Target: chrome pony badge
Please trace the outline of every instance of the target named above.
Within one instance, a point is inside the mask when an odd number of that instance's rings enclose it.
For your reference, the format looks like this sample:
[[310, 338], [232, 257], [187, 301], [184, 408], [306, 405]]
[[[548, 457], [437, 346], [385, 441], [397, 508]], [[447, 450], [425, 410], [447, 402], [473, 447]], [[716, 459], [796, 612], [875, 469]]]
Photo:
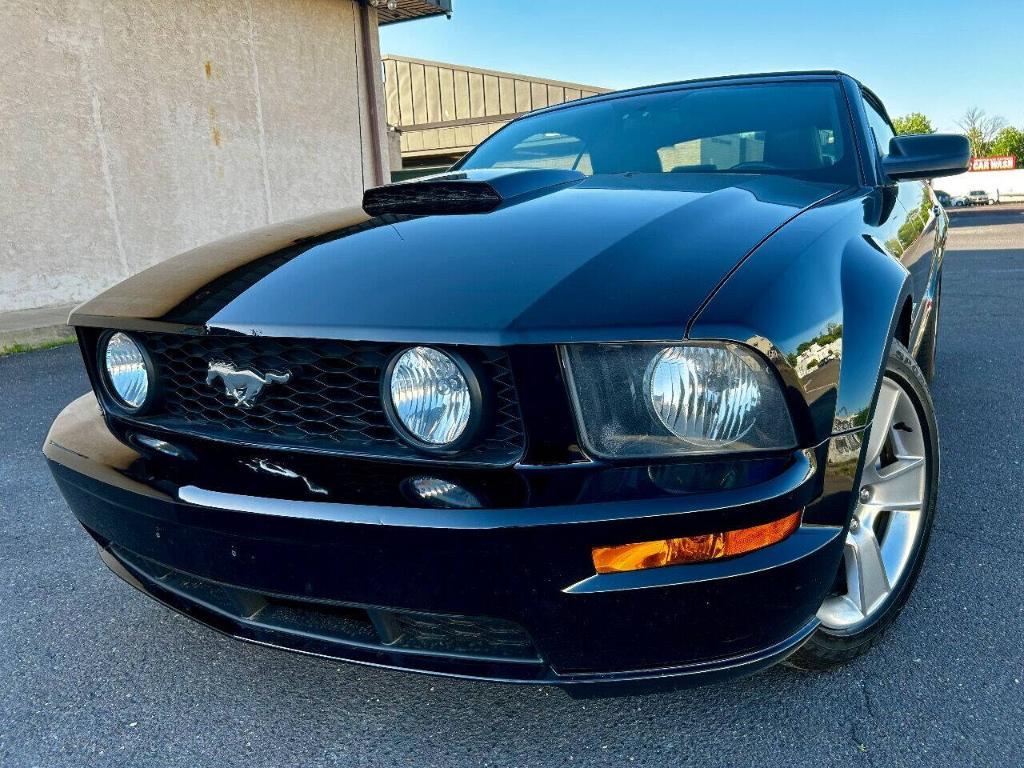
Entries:
[[242, 408], [248, 409], [252, 407], [263, 390], [271, 384], [283, 384], [290, 380], [292, 372], [277, 373], [269, 372], [264, 375], [250, 369], [238, 369], [234, 364], [224, 361], [210, 361], [206, 383], [212, 385], [219, 379], [226, 395], [234, 399], [234, 404]]

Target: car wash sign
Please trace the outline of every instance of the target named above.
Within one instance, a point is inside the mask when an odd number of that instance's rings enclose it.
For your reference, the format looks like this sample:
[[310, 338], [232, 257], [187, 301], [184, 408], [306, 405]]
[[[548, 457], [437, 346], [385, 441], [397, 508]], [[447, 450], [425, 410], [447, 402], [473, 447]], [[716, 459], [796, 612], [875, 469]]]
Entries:
[[975, 158], [971, 159], [970, 171], [976, 171], [1012, 170], [1017, 167], [1017, 158], [1013, 155], [1002, 156]]

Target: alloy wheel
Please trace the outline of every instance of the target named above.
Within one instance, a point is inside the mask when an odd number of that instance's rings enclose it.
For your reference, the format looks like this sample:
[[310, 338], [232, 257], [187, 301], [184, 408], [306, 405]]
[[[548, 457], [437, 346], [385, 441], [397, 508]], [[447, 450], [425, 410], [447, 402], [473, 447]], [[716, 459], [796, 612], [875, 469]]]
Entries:
[[836, 592], [826, 598], [818, 612], [818, 618], [826, 628], [844, 632], [858, 630], [879, 614], [910, 568], [921, 539], [930, 455], [928, 444], [916, 406], [910, 394], [896, 379], [886, 376], [883, 380], [871, 429], [857, 502], [846, 539]]

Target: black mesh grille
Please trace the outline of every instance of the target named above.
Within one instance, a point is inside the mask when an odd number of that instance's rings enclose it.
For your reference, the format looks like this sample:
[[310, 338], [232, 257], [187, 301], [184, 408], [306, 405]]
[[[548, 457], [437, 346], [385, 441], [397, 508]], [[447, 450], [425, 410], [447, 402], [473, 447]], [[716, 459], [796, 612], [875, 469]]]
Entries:
[[[418, 460], [433, 458], [405, 444], [387, 421], [380, 393], [382, 372], [391, 356], [403, 346], [390, 344], [232, 336], [193, 336], [170, 334], [146, 334], [141, 336], [154, 361], [161, 387], [157, 407], [140, 420], [179, 431], [262, 446], [335, 452], [364, 457]], [[472, 350], [493, 396], [493, 415], [475, 444], [448, 460], [504, 466], [515, 462], [523, 453], [524, 439], [516, 394], [506, 354], [500, 351], [478, 348]], [[290, 372], [288, 381], [267, 385], [250, 408], [241, 408], [226, 394], [220, 380], [207, 384], [209, 364], [215, 361], [229, 362], [239, 369], [250, 368], [261, 373]]]
[[396, 612], [391, 614], [398, 638], [394, 645], [444, 652], [454, 650], [469, 653], [510, 657], [530, 657], [532, 650], [532, 641], [523, 629], [516, 624], [481, 617], [447, 616]]

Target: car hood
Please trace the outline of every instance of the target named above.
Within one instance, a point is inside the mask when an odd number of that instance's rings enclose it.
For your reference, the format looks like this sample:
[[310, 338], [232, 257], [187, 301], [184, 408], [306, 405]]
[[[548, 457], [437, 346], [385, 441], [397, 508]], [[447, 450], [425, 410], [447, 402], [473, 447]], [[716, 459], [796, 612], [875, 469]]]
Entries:
[[516, 194], [490, 212], [429, 215], [384, 214], [372, 218], [354, 209], [266, 228], [202, 247], [140, 273], [72, 312], [71, 324], [147, 328], [181, 325], [267, 336], [500, 345], [546, 342], [652, 340], [682, 338], [687, 322], [710, 293], [750, 251], [798, 213], [840, 191], [843, 187], [764, 175], [635, 174], [609, 177], [576, 177]]

